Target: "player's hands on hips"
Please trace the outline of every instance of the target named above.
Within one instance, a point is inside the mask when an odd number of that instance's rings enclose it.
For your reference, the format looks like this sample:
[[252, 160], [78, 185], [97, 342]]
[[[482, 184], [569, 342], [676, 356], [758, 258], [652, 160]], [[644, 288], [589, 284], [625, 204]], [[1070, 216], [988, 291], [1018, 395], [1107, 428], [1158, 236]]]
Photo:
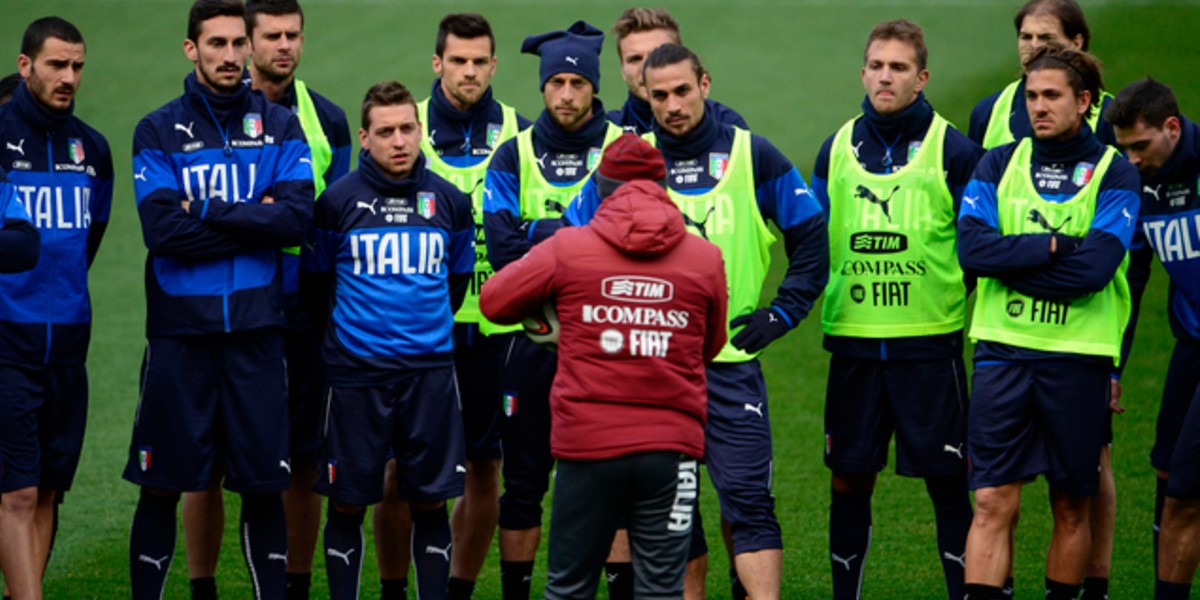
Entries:
[[777, 311], [771, 307], [759, 308], [751, 314], [738, 316], [730, 322], [731, 329], [744, 326], [729, 342], [736, 348], [751, 353], [760, 351], [772, 342], [786, 333], [792, 328], [785, 318]]

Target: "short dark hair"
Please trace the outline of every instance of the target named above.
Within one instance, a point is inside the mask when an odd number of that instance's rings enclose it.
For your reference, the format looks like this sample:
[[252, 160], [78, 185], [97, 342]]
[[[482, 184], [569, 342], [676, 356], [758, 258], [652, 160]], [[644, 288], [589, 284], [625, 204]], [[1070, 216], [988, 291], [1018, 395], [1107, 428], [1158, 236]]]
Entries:
[[612, 31], [617, 36], [618, 52], [620, 52], [620, 43], [624, 38], [633, 33], [662, 29], [669, 32], [674, 43], [682, 45], [679, 22], [664, 8], [631, 7], [623, 12], [613, 26]]
[[1062, 71], [1066, 74], [1069, 84], [1077, 97], [1085, 90], [1090, 93], [1091, 103], [1084, 117], [1090, 118], [1102, 101], [1101, 92], [1103, 85], [1100, 71], [1101, 67], [1100, 61], [1089, 53], [1055, 45], [1047, 45], [1039, 48], [1032, 57], [1026, 69], [1026, 74], [1045, 69], [1054, 69]]
[[869, 34], [864, 51], [864, 65], [867, 59], [867, 53], [872, 43], [878, 40], [897, 40], [908, 44], [913, 47], [916, 55], [918, 70], [923, 70], [927, 69], [928, 51], [925, 41], [922, 28], [915, 23], [906, 19], [898, 19], [877, 24]]
[[364, 97], [361, 110], [361, 116], [362, 128], [369, 130], [370, 124], [369, 113], [372, 108], [382, 106], [391, 106], [409, 104], [416, 107], [416, 101], [411, 92], [402, 84], [393, 80], [378, 83], [369, 88]]
[[195, 0], [189, 12], [187, 38], [194, 43], [199, 41], [200, 30], [204, 21], [223, 16], [231, 16], [244, 19], [246, 14], [245, 7], [241, 0]]
[[304, 13], [297, 0], [246, 0], [245, 9], [245, 19], [248, 34], [252, 34], [256, 25], [257, 15], [262, 14], [277, 16], [299, 14], [302, 29], [304, 24]]
[[71, 44], [85, 44], [82, 34], [73, 24], [57, 16], [47, 16], [34, 21], [27, 26], [23, 36], [20, 53], [33, 59], [42, 49], [47, 38], [56, 38]]
[[650, 52], [644, 61], [642, 67], [642, 78], [644, 82], [646, 72], [651, 69], [660, 68], [689, 61], [698, 81], [704, 76], [706, 72], [698, 55], [682, 45], [674, 44], [665, 44]]
[[1118, 128], [1130, 128], [1139, 120], [1156, 129], [1161, 129], [1165, 121], [1171, 117], [1182, 119], [1182, 115], [1171, 87], [1148, 76], [1123, 88], [1105, 110], [1103, 116], [1106, 121]]
[[10, 101], [16, 89], [22, 80], [19, 73], [12, 73], [0, 79], [0, 106]]
[[1064, 33], [1068, 38], [1073, 39], [1077, 36], [1082, 36], [1083, 41], [1081, 49], [1085, 52], [1089, 50], [1090, 32], [1082, 8], [1075, 0], [1029, 0], [1018, 12], [1014, 19], [1015, 29], [1019, 35], [1025, 17], [1040, 14], [1046, 14], [1054, 17], [1059, 21]]
[[485, 17], [476, 13], [452, 13], [447, 15], [440, 21], [435, 46], [435, 54], [441, 58], [444, 54], [448, 35], [464, 39], [471, 39], [486, 36], [491, 43], [491, 54], [495, 55], [495, 39], [490, 24]]

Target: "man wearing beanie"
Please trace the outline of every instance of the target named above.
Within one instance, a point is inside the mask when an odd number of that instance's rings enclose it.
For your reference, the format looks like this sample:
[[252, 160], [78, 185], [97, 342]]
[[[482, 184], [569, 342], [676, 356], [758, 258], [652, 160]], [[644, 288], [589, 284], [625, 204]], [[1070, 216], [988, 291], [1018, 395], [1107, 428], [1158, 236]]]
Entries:
[[[727, 266], [733, 334], [708, 371], [709, 396], [705, 459], [721, 503], [722, 518], [728, 525], [735, 569], [732, 584], [740, 597], [778, 598], [781, 572], [782, 540], [771, 493], [771, 440], [766, 389], [757, 354], [800, 322], [823, 290], [829, 274], [827, 235], [822, 209], [795, 168], [768, 140], [717, 122], [704, 105], [710, 82], [696, 54], [681, 46], [669, 44], [653, 50], [644, 63], [644, 81], [658, 127], [656, 143], [665, 156], [671, 198], [681, 210], [689, 230], [721, 247]], [[774, 240], [765, 223], [769, 218], [783, 234], [790, 266], [770, 306], [757, 308]], [[581, 224], [589, 222], [600, 204], [595, 185], [588, 184], [566, 214], [568, 223]]]
[[[565, 207], [598, 164], [603, 148], [620, 134], [620, 128], [608, 123], [599, 98], [599, 59], [604, 33], [580, 20], [567, 29], [529, 37], [523, 43], [522, 52], [541, 56], [539, 75], [546, 107], [533, 126], [500, 145], [489, 164], [484, 185], [483, 217], [489, 261], [496, 270], [526, 254], [532, 246], [553, 234]], [[534, 344], [522, 333], [507, 333], [507, 360], [500, 374], [504, 416], [502, 423], [504, 493], [500, 499], [499, 540], [504, 599], [528, 599], [533, 562], [540, 537], [542, 499], [549, 487], [549, 475], [553, 462], [549, 450], [550, 422], [548, 400], [556, 362], [553, 353]]]
[[[633, 557], [635, 597], [681, 597], [697, 490], [697, 460], [703, 456], [706, 403], [705, 364], [719, 353], [726, 340], [725, 272], [718, 247], [687, 233], [682, 216], [664, 191], [666, 170], [661, 154], [645, 142], [629, 134], [610, 145], [600, 166], [602, 195], [631, 179], [605, 199], [588, 227], [570, 228], [532, 249], [525, 258], [499, 271], [483, 288], [480, 307], [490, 319], [514, 324], [547, 302], [554, 301], [562, 325], [558, 353], [562, 368], [555, 377], [550, 402], [552, 421], [551, 449], [558, 465], [551, 524], [547, 599], [594, 598], [609, 542], [620, 518], [627, 520]], [[616, 317], [633, 310], [645, 317], [634, 322]]]
[[[472, 197], [476, 250], [474, 273], [461, 308], [455, 313], [455, 371], [461, 398], [467, 457], [464, 495], [455, 502], [451, 519], [454, 542], [453, 562], [448, 597], [453, 600], [470, 598], [495, 534], [499, 509], [500, 475], [500, 404], [499, 373], [508, 339], [501, 334], [521, 328], [500, 326], [484, 319], [478, 309], [479, 287], [494, 272], [487, 258], [482, 224], [483, 180], [495, 149], [531, 124], [511, 107], [495, 99], [490, 83], [496, 71], [495, 38], [487, 18], [475, 13], [451, 13], [442, 18], [438, 26], [432, 64], [436, 76], [429, 97], [416, 105], [422, 129], [421, 148], [430, 169]], [[394, 486], [388, 485], [384, 499], [373, 512], [376, 530], [397, 531], [400, 535], [375, 537], [383, 600], [405, 597], [408, 569], [407, 508], [392, 492]], [[387, 480], [395, 480], [395, 461], [388, 461]]]
[[[886, 466], [889, 440], [896, 434], [898, 474], [923, 478], [935, 509], [938, 550], [950, 599], [963, 597], [963, 554], [972, 516], [964, 455], [967, 397], [962, 341], [967, 291], [955, 248], [955, 219], [961, 195], [983, 151], [933, 110], [922, 93], [929, 78], [923, 30], [911, 21], [899, 20], [877, 24], [867, 39], [861, 78], [867, 93], [860, 116], [848, 122], [822, 145], [813, 174], [813, 191], [826, 209], [832, 266], [822, 314], [826, 348], [831, 354], [825, 413], [825, 460], [832, 473], [829, 539], [834, 598], [858, 598], [861, 594], [862, 574], [872, 535], [871, 500], [878, 472]], [[880, 279], [873, 268], [894, 264], [922, 264], [923, 268]]]

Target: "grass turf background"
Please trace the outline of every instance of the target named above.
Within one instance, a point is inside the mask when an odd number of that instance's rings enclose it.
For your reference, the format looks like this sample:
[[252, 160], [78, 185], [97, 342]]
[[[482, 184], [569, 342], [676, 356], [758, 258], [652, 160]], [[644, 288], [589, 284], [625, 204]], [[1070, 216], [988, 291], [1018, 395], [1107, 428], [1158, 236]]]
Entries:
[[[47, 598], [127, 598], [127, 537], [138, 490], [121, 479], [135, 404], [144, 325], [142, 271], [145, 252], [134, 208], [129, 164], [132, 130], [141, 117], [179, 94], [190, 65], [181, 52], [189, 3], [183, 0], [0, 0], [0, 48], [8, 49], [13, 71], [23, 29], [34, 18], [55, 13], [79, 25], [88, 43], [87, 66], [76, 113], [108, 137], [115, 157], [117, 180], [110, 228], [91, 275], [95, 322], [90, 358], [91, 408], [84, 454], [77, 481], [62, 510], [62, 527], [46, 579]], [[769, 138], [809, 177], [819, 144], [857, 110], [863, 92], [858, 78], [865, 36], [875, 22], [904, 16], [924, 26], [930, 51], [928, 98], [941, 113], [965, 130], [973, 103], [1012, 80], [1018, 71], [1011, 17], [1021, 2], [950, 0], [701, 0], [667, 3], [683, 27], [684, 41], [702, 56], [713, 77], [713, 97], [740, 110], [756, 132]], [[312, 87], [345, 108], [355, 128], [362, 93], [377, 80], [398, 79], [424, 97], [434, 77], [429, 66], [438, 20], [448, 11], [479, 11], [491, 20], [497, 39], [496, 95], [532, 119], [540, 112], [536, 58], [517, 53], [523, 36], [563, 28], [580, 17], [607, 31], [628, 1], [601, 0], [583, 3], [548, 0], [448, 1], [306, 0], [306, 46], [300, 74]], [[829, 583], [827, 551], [828, 475], [822, 463], [822, 416], [827, 359], [816, 318], [809, 318], [763, 356], [772, 407], [775, 447], [775, 491], [785, 540], [783, 592], [785, 599], [828, 596]], [[1126, 414], [1116, 419], [1114, 456], [1119, 502], [1111, 597], [1147, 597], [1154, 584], [1150, 536], [1155, 478], [1146, 458], [1153, 441], [1154, 420], [1172, 342], [1165, 316], [1166, 277], [1158, 269], [1146, 297], [1133, 358], [1124, 378]], [[1112, 92], [1147, 73], [1173, 85], [1185, 113], [1200, 105], [1200, 88], [1193, 79], [1194, 31], [1200, 24], [1200, 2], [1084, 1], [1093, 34], [1092, 50], [1105, 62], [1105, 86]], [[874, 502], [874, 537], [864, 588], [870, 597], [944, 598], [931, 509], [921, 481], [882, 475]], [[1017, 543], [1017, 597], [1040, 597], [1044, 554], [1050, 530], [1045, 484], [1028, 485]], [[229, 496], [227, 531], [217, 580], [224, 598], [251, 596], [236, 536], [237, 496]], [[703, 496], [710, 548], [709, 598], [727, 598], [727, 564], [717, 530], [716, 496], [708, 487]], [[626, 98], [612, 38], [605, 43], [600, 97], [613, 109]], [[181, 535], [165, 597], [187, 597], [186, 567]], [[478, 581], [476, 598], [500, 598], [495, 549]], [[363, 597], [378, 597], [372, 558], [363, 567]], [[317, 556], [313, 597], [324, 596], [323, 559]], [[544, 581], [544, 549], [534, 578], [535, 597]], [[778, 251], [772, 282], [778, 281], [782, 261]]]

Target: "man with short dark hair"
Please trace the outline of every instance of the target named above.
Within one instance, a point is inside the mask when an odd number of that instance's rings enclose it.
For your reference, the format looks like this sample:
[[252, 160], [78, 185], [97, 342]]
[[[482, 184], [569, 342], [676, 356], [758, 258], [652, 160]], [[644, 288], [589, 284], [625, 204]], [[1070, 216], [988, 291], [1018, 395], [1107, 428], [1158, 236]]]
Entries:
[[[1118, 143], [1141, 175], [1141, 203], [1128, 276], [1134, 293], [1134, 322], [1137, 315], [1137, 299], [1149, 278], [1151, 259], [1156, 253], [1171, 280], [1168, 313], [1176, 342], [1165, 383], [1151, 463], [1158, 472], [1154, 521], [1157, 576], [1155, 598], [1166, 599], [1187, 598], [1200, 556], [1200, 447], [1200, 409], [1196, 409], [1200, 391], [1200, 303], [1196, 300], [1200, 286], [1200, 262], [1177, 241], [1195, 238], [1194, 217], [1200, 206], [1200, 127], [1182, 115], [1171, 87], [1147, 77], [1122, 89], [1103, 115], [1112, 126]], [[1179, 237], [1167, 232], [1174, 230], [1182, 232]]]
[[1055, 525], [1047, 559], [1046, 598], [1076, 598], [1093, 550], [1089, 522], [1091, 499], [1098, 491], [1110, 396], [1110, 375], [1121, 354], [1122, 338], [1130, 311], [1130, 292], [1125, 276], [1127, 253], [1138, 212], [1137, 171], [1111, 148], [1099, 144], [1087, 123], [1102, 85], [1098, 62], [1085, 52], [1049, 47], [1037, 51], [1027, 66], [1025, 102], [1033, 124], [1034, 137], [995, 148], [983, 157], [964, 193], [958, 223], [958, 253], [965, 273], [980, 277], [970, 335], [977, 343], [967, 445], [970, 487], [975, 490], [975, 515], [967, 540], [965, 587], [971, 598], [1000, 598], [1009, 567], [1022, 485], [1038, 475], [1047, 476]]
[[[829, 272], [827, 232], [821, 207], [794, 166], [767, 139], [719, 122], [706, 109], [705, 97], [711, 82], [697, 55], [682, 46], [667, 44], [652, 51], [643, 65], [643, 77], [658, 128], [653, 138], [667, 160], [669, 195], [682, 212], [689, 231], [717, 244], [724, 253], [730, 298], [731, 329], [735, 332], [707, 371], [709, 393], [705, 461], [719, 497], [734, 571], [730, 587], [741, 586], [753, 598], [779, 598], [783, 541], [771, 493], [772, 449], [766, 387], [757, 355], [803, 320], [824, 288]], [[786, 275], [769, 307], [758, 307], [775, 237], [767, 232], [766, 220], [774, 221], [783, 234], [789, 262]], [[569, 209], [565, 220], [576, 225], [588, 223], [599, 205], [595, 182], [589, 180]]]
[[[656, 48], [667, 43], [682, 45], [680, 26], [674, 17], [664, 8], [631, 7], [625, 10], [614, 24], [612, 31], [617, 37], [617, 48], [622, 74], [628, 88], [628, 97], [621, 107], [608, 113], [609, 120], [621, 126], [627, 131], [641, 135], [654, 130], [654, 117], [642, 81], [642, 64], [647, 56]], [[706, 99], [706, 108], [720, 122], [745, 129], [749, 128], [742, 116], [732, 109], [715, 101]]]
[[88, 402], [86, 360], [92, 323], [87, 274], [98, 250], [109, 219], [113, 185], [112, 158], [106, 139], [74, 115], [75, 99], [81, 81], [87, 48], [80, 30], [60, 17], [46, 17], [33, 21], [24, 32], [17, 64], [23, 82], [16, 86], [12, 101], [0, 108], [0, 163], [8, 170], [6, 187], [40, 233], [40, 258], [32, 271], [0, 277], [0, 400], [0, 563], [13, 598], [40, 598], [42, 576], [52, 548], [58, 505], [72, 484], [82, 449]]
[[451, 531], [445, 500], [461, 495], [466, 471], [462, 420], [453, 362], [453, 312], [460, 306], [474, 267], [474, 228], [469, 197], [428, 169], [420, 147], [421, 131], [415, 100], [405, 86], [390, 80], [368, 89], [363, 102], [359, 168], [330, 187], [317, 202], [311, 245], [306, 247], [305, 292], [312, 314], [329, 316], [323, 350], [329, 384], [318, 491], [330, 498], [324, 541], [331, 599], [357, 599], [364, 544], [362, 526], [366, 507], [382, 500], [385, 464], [390, 449], [397, 461], [397, 496], [410, 505], [417, 589], [422, 600], [445, 599], [451, 564]]
[[[534, 124], [499, 146], [489, 164], [484, 184], [483, 219], [489, 261], [495, 270], [522, 257], [533, 246], [553, 234], [561, 224], [561, 214], [599, 162], [603, 149], [621, 134], [621, 129], [607, 121], [598, 93], [600, 77], [599, 57], [605, 34], [582, 20], [567, 29], [526, 37], [521, 52], [540, 56], [539, 77], [545, 108]], [[553, 460], [549, 448], [550, 425], [549, 394], [555, 370], [555, 354], [531, 342], [522, 332], [505, 333], [506, 359], [500, 377], [504, 417], [501, 424], [504, 490], [500, 500], [499, 539], [503, 596], [506, 600], [525, 600], [529, 596], [533, 565], [541, 534], [542, 500], [548, 489]]]
[[[281, 250], [302, 242], [313, 211], [312, 157], [299, 120], [286, 109], [266, 100], [242, 81], [243, 66], [250, 49], [241, 0], [197, 0], [191, 7], [183, 49], [195, 70], [185, 78], [183, 95], [144, 117], [135, 131], [133, 169], [138, 211], [146, 244], [147, 346], [141, 380], [141, 396], [124, 477], [142, 488], [130, 538], [130, 566], [134, 598], [160, 598], [175, 545], [176, 508], [181, 492], [208, 490], [223, 477], [225, 487], [242, 495], [240, 536], [255, 593], [261, 597], [284, 597], [287, 535], [280, 493], [288, 487], [290, 471], [283, 329], [286, 324]], [[215, 580], [201, 576], [192, 581], [193, 598], [216, 598]], [[210, 536], [201, 522], [183, 519], [186, 538]]]
[[[967, 406], [966, 376], [962, 357], [967, 289], [955, 249], [954, 229], [960, 198], [983, 151], [932, 109], [923, 92], [930, 78], [923, 30], [912, 21], [898, 20], [877, 24], [867, 39], [861, 76], [866, 93], [861, 116], [849, 121], [823, 144], [814, 167], [813, 190], [826, 209], [832, 269], [823, 309], [824, 346], [831, 356], [825, 415], [825, 463], [832, 471], [829, 539], [834, 598], [860, 598], [862, 577], [872, 538], [871, 501], [878, 473], [886, 466], [889, 441], [895, 433], [897, 474], [924, 478], [937, 521], [937, 545], [949, 599], [962, 598], [962, 557], [972, 516], [964, 458]], [[883, 280], [869, 273], [893, 264], [921, 264], [921, 271], [901, 271]]]

